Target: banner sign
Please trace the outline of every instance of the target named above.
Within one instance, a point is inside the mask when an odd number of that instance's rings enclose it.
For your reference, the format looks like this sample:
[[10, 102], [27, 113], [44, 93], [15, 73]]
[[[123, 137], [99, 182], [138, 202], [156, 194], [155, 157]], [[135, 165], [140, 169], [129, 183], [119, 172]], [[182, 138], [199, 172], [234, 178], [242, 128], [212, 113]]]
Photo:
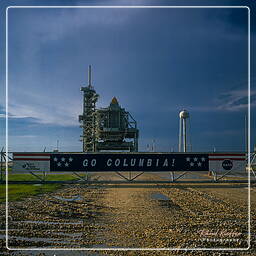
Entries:
[[168, 153], [128, 153], [114, 154], [103, 153], [97, 154], [66, 154], [51, 154], [50, 166], [50, 170], [55, 172], [68, 171], [83, 171], [96, 172], [133, 171], [142, 172], [187, 171], [208, 171], [209, 167], [208, 160], [208, 154], [199, 154], [195, 153], [191, 154], [181, 153], [182, 154]]
[[225, 171], [226, 172], [230, 171], [235, 172], [240, 172], [245, 170], [246, 166], [246, 155], [243, 153], [212, 153], [214, 154], [209, 154], [209, 169], [212, 171], [218, 172], [222, 171], [221, 172]]
[[13, 164], [12, 171], [15, 172], [19, 172], [38, 171], [50, 171], [50, 153], [13, 153]]
[[140, 172], [155, 172], [178, 171], [213, 171], [217, 172], [238, 171], [244, 171], [246, 166], [246, 155], [243, 153], [13, 153], [13, 171], [16, 172], [42, 171], [61, 172], [116, 172], [114, 171], [123, 172], [129, 171]]

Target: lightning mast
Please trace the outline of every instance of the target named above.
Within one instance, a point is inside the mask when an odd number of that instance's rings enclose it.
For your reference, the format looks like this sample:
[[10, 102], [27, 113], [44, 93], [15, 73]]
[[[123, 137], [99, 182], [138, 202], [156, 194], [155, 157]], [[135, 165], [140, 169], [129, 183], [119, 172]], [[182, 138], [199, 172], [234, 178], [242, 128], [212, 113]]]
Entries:
[[79, 115], [79, 122], [81, 123], [80, 127], [83, 128], [83, 131], [81, 136], [80, 136], [83, 143], [83, 152], [95, 152], [96, 150], [96, 137], [95, 124], [96, 118], [95, 120], [96, 103], [98, 99], [99, 96], [94, 89], [92, 85], [91, 78], [91, 65], [89, 65], [88, 70], [88, 86], [84, 87], [80, 89], [83, 93], [83, 111], [82, 115]]

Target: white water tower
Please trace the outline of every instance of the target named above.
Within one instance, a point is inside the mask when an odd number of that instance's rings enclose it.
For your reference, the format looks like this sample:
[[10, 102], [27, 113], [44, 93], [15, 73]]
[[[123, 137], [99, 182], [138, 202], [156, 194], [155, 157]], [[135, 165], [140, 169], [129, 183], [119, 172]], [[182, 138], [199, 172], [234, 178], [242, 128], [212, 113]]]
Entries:
[[189, 116], [189, 112], [185, 110], [182, 110], [179, 114], [180, 119], [179, 136], [179, 152], [187, 152], [188, 146], [188, 142], [187, 144], [188, 138], [188, 132], [189, 128], [188, 126]]

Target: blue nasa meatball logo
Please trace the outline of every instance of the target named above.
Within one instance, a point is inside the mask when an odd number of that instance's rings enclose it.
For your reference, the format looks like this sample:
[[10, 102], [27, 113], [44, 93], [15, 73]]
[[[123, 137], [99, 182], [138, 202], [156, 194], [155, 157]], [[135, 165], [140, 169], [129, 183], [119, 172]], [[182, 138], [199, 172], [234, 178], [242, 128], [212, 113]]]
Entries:
[[223, 169], [227, 170], [231, 170], [233, 166], [233, 164], [231, 160], [227, 159], [225, 159], [222, 163], [222, 165]]
[[29, 168], [29, 164], [28, 163], [24, 163], [26, 164], [22, 165], [23, 168], [28, 170]]

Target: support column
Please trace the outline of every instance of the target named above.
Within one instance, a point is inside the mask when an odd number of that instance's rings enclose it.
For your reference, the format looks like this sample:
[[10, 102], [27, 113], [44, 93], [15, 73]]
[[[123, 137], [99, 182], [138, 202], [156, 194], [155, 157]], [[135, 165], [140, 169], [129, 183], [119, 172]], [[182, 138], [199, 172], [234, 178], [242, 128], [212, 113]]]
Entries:
[[187, 133], [186, 128], [186, 119], [183, 119], [183, 152], [186, 152], [187, 150], [187, 136], [186, 131]]
[[182, 144], [182, 119], [180, 118], [179, 133], [179, 152], [181, 152]]

